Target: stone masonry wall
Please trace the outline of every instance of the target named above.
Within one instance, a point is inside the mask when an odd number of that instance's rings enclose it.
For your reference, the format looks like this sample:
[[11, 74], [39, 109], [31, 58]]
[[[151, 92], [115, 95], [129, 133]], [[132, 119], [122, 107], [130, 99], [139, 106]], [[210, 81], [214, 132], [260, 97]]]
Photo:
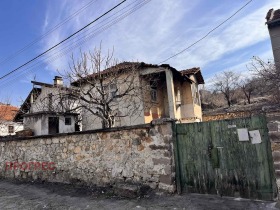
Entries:
[[278, 193], [279, 195], [280, 187], [280, 112], [271, 112], [273, 113], [268, 113], [266, 114], [268, 123], [269, 135], [271, 143], [273, 160], [274, 164], [275, 176], [278, 189]]
[[[124, 128], [119, 130], [115, 128], [107, 131], [96, 131], [67, 134], [60, 134], [56, 136], [52, 136], [31, 137], [24, 139], [0, 140], [0, 177], [33, 180], [43, 180], [51, 182], [56, 182], [69, 183], [78, 182], [89, 185], [98, 185], [100, 186], [113, 185], [120, 183], [131, 183], [147, 185], [154, 189], [159, 189], [171, 192], [175, 192], [175, 184], [174, 180], [175, 174], [173, 155], [172, 132], [172, 122], [166, 122], [155, 125], [146, 125]], [[11, 170], [6, 167], [6, 162], [55, 162], [55, 170], [42, 170], [23, 169]]]

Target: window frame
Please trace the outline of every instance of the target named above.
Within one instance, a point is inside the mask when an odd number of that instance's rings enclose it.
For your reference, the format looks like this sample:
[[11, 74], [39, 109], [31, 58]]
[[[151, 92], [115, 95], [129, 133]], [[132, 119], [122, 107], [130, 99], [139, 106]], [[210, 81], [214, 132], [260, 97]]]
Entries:
[[[15, 130], [14, 125], [8, 125], [8, 133], [11, 134], [15, 132]], [[12, 131], [12, 132], [11, 133], [11, 131]]]
[[[65, 117], [64, 120], [64, 124], [70, 126], [68, 125], [72, 125], [72, 118], [70, 117]], [[68, 120], [69, 120], [69, 121], [68, 122]]]

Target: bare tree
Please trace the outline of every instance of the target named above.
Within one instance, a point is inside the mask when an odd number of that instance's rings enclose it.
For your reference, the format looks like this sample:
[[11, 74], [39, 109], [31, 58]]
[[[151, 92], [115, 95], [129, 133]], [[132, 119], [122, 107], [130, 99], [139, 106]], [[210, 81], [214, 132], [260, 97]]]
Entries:
[[254, 56], [251, 61], [251, 63], [248, 68], [258, 77], [260, 82], [259, 85], [260, 86], [266, 91], [267, 95], [272, 95], [274, 101], [279, 102], [280, 102], [280, 69], [277, 65], [277, 69], [275, 63], [271, 61], [267, 62], [265, 62], [258, 57]]
[[[125, 63], [118, 64], [117, 60], [113, 58], [113, 52], [108, 51], [106, 55], [102, 55], [101, 47], [95, 49], [93, 53], [81, 53], [81, 57], [77, 61], [72, 55], [72, 63], [70, 66], [70, 71], [66, 72], [65, 77], [69, 80], [72, 85], [70, 93], [69, 90], [67, 95], [76, 101], [78, 105], [72, 111], [79, 109], [83, 109], [83, 115], [92, 115], [101, 120], [102, 128], [110, 128], [115, 126], [115, 121], [123, 117], [140, 115], [141, 111], [145, 108], [143, 105], [143, 95], [145, 91], [145, 87], [150, 87], [150, 83], [148, 86], [144, 84], [139, 75], [139, 63], [123, 62]], [[148, 103], [144, 104], [147, 106]]]
[[236, 89], [238, 85], [239, 75], [237, 74], [232, 71], [225, 71], [221, 73], [216, 75], [215, 74], [214, 85], [215, 91], [222, 93], [227, 102], [227, 105], [230, 106], [232, 105], [232, 101], [233, 101]]
[[251, 104], [251, 98], [253, 93], [256, 92], [257, 86], [257, 79], [255, 78], [243, 78], [245, 79], [241, 79], [238, 83], [238, 85], [242, 91], [246, 99], [248, 104]]

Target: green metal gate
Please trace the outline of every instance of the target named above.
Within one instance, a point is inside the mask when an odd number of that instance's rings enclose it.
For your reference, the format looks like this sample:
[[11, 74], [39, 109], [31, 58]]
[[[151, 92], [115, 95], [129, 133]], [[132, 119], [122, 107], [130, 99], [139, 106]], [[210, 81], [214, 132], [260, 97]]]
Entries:
[[[179, 191], [194, 193], [203, 193], [216, 194], [228, 196], [267, 200], [271, 200], [276, 197], [277, 191], [274, 175], [272, 157], [266, 119], [263, 115], [249, 118], [186, 124], [176, 124], [176, 142], [175, 146], [177, 186]], [[250, 135], [249, 131], [258, 130], [261, 138], [261, 143], [254, 144], [250, 136], [248, 141], [240, 141], [240, 136], [237, 134], [245, 127]]]

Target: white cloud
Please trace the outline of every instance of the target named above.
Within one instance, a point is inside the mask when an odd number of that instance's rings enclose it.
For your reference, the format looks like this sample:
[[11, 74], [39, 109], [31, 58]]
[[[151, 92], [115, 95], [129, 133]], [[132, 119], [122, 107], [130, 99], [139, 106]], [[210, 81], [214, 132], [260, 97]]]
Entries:
[[[119, 23], [104, 32], [87, 43], [82, 49], [86, 51], [90, 49], [92, 50], [95, 45], [99, 45], [99, 43], [102, 39], [103, 47], [105, 49], [114, 47], [116, 52], [116, 56], [122, 60], [136, 60], [150, 62], [154, 62], [158, 56], [157, 49], [158, 51], [176, 35], [177, 31], [175, 30], [178, 24], [183, 18], [185, 14], [191, 11], [191, 8], [197, 3], [188, 3], [188, 7], [184, 7], [185, 2], [183, 0], [179, 0], [175, 2], [158, 0], [153, 0], [135, 13], [127, 17]], [[102, 7], [96, 10], [88, 10], [83, 14], [79, 15], [76, 19], [62, 28], [61, 28], [51, 35], [43, 45], [44, 49], [50, 47], [74, 31], [82, 27], [112, 6], [112, 2], [108, 3], [104, 3], [99, 1], [94, 5], [102, 5]], [[52, 69], [63, 68], [67, 68], [68, 58], [67, 56], [60, 59], [48, 63]], [[71, 1], [71, 3], [67, 4], [68, 10], [60, 19], [62, 19], [73, 13], [73, 11], [77, 10], [77, 1]], [[46, 16], [46, 22], [48, 17], [54, 17], [54, 11], [49, 12]]]
[[[230, 10], [224, 10], [223, 5], [208, 12], [200, 16], [200, 1], [196, 1], [192, 3], [181, 0], [174, 1], [160, 0], [153, 0], [135, 13], [129, 16], [120, 22], [89, 41], [81, 48], [85, 51], [92, 49], [102, 41], [103, 45], [103, 49], [110, 49], [114, 46], [116, 52], [115, 56], [121, 60], [126, 60], [143, 61], [149, 63], [157, 63], [174, 54], [201, 37], [205, 34], [212, 28], [224, 20], [242, 5], [233, 4], [237, 7]], [[280, 3], [275, 0], [269, 0], [261, 8], [257, 9], [247, 8], [207, 38], [186, 52], [167, 62], [178, 69], [182, 69], [197, 66], [204, 67], [211, 62], [219, 60], [224, 56], [235, 51], [247, 48], [264, 40], [268, 39], [268, 33], [264, 18], [267, 11], [272, 7], [280, 7]], [[89, 9], [82, 13], [51, 35], [43, 45], [44, 50], [50, 47], [89, 22], [120, 1], [108, 2], [104, 2], [99, 0]], [[50, 26], [64, 19], [86, 3], [75, 0], [70, 2], [64, 0], [59, 7], [56, 5], [49, 8], [45, 23]], [[48, 62], [50, 69], [64, 69], [68, 68], [69, 54], [64, 57], [58, 59], [54, 61]], [[57, 11], [65, 11], [58, 16], [56, 15]]]
[[[240, 15], [233, 18], [233, 20], [225, 24], [225, 26], [219, 29], [214, 33], [204, 40], [192, 48], [192, 50], [185, 53], [179, 56], [175, 59], [169, 62], [174, 63], [174, 66], [178, 66], [182, 67], [186, 66], [186, 59], [187, 61], [187, 66], [190, 67], [198, 65], [202, 67], [206, 66], [210, 62], [217, 60], [228, 54], [251, 46], [259, 43], [269, 38], [269, 34], [266, 26], [264, 17], [265, 17], [267, 11], [274, 6], [280, 6], [280, 2], [276, 3], [275, 1], [271, 1], [266, 4], [260, 8], [256, 10], [250, 10], [254, 12], [252, 12], [248, 9], [245, 11], [248, 13], [242, 12], [243, 16]], [[223, 18], [219, 18], [224, 20], [229, 14], [223, 14]], [[201, 35], [196, 38], [197, 40]], [[215, 27], [214, 23], [212, 27]], [[232, 12], [232, 10], [230, 14], [234, 13]]]

